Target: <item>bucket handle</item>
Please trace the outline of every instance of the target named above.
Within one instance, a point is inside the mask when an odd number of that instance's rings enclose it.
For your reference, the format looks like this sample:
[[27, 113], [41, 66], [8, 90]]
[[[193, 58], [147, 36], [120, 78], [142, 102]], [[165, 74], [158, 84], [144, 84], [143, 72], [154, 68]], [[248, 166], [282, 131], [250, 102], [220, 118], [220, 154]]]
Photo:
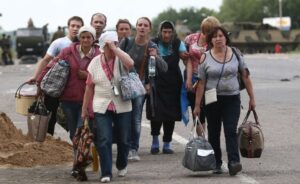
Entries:
[[23, 86], [27, 84], [32, 85], [28, 82], [24, 82], [26, 83], [21, 84], [17, 89], [15, 93], [15, 98], [20, 98], [20, 92]]

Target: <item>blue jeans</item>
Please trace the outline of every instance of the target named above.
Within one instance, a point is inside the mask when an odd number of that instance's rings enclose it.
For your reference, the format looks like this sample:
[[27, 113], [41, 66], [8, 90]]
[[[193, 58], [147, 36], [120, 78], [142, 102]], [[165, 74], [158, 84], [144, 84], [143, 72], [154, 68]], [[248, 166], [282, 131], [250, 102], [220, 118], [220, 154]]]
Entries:
[[205, 107], [206, 109], [208, 133], [208, 139], [214, 149], [216, 161], [217, 165], [222, 165], [222, 157], [220, 141], [221, 127], [223, 121], [225, 139], [226, 143], [226, 147], [228, 159], [228, 163], [235, 162], [240, 162], [239, 152], [238, 148], [237, 129], [238, 122], [240, 114], [240, 95], [233, 95], [231, 96], [217, 96], [217, 102], [210, 104]]
[[95, 117], [94, 121], [95, 125], [95, 134], [94, 143], [100, 158], [101, 173], [102, 177], [108, 176], [112, 178], [112, 132], [113, 134], [112, 124], [114, 121], [114, 128], [116, 135], [117, 149], [117, 153], [116, 166], [118, 170], [124, 169], [127, 165], [128, 160], [127, 160], [129, 149], [129, 143], [130, 131], [131, 123], [130, 125], [131, 117], [131, 112], [121, 113], [117, 114], [111, 111], [106, 111], [106, 114], [95, 113]]
[[70, 133], [69, 137], [72, 140], [75, 134], [77, 128], [83, 126], [83, 121], [81, 117], [82, 105], [82, 103], [69, 101], [61, 101], [61, 106], [65, 115], [67, 123]]
[[131, 128], [130, 147], [130, 149], [134, 149], [134, 150], [138, 151], [139, 145], [140, 136], [141, 132], [141, 124], [143, 109], [144, 104], [145, 100], [145, 95], [138, 97], [133, 100], [132, 101], [132, 113]]

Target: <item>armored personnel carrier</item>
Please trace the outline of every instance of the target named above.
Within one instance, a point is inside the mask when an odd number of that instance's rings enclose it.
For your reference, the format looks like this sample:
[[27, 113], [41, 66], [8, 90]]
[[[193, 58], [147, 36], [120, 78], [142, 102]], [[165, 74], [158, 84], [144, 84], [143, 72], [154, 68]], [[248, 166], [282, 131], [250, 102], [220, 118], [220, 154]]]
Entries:
[[265, 24], [250, 22], [240, 22], [238, 23], [224, 23], [223, 26], [231, 33], [230, 35], [231, 41], [231, 45], [238, 47], [243, 53], [274, 53], [276, 45], [281, 47], [281, 52], [288, 52], [293, 51], [300, 46], [300, 29], [292, 29], [288, 31], [282, 31], [278, 29]]

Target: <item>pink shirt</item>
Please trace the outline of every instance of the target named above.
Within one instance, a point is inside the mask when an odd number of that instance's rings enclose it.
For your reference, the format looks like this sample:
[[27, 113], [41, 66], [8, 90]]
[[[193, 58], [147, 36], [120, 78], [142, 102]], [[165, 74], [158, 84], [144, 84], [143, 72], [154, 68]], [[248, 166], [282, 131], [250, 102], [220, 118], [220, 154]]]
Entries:
[[196, 33], [188, 35], [185, 39], [185, 44], [188, 45], [189, 50], [188, 51], [190, 55], [190, 57], [192, 64], [193, 74], [197, 74], [198, 72], [198, 67], [201, 56], [207, 49], [207, 44], [203, 45], [204, 46], [200, 46], [199, 47], [198, 42], [202, 33]]
[[[101, 66], [102, 66], [104, 72], [109, 80], [111, 81], [113, 77], [112, 73], [114, 66], [114, 58], [113, 61], [107, 62], [103, 61], [104, 62], [101, 62]], [[87, 85], [94, 85], [94, 83], [93, 83], [91, 74], [89, 72], [86, 82]], [[111, 101], [107, 109], [109, 111], [114, 111], [115, 113], [116, 109], [114, 103]], [[102, 61], [103, 58], [104, 57], [101, 57], [101, 61]]]

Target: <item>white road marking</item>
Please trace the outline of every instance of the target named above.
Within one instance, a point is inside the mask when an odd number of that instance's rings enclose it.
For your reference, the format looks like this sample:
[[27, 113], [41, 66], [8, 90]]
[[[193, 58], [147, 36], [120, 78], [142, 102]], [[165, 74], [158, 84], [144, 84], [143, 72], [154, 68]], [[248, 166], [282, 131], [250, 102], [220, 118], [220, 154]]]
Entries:
[[[259, 184], [259, 182], [258, 182], [254, 179], [250, 177], [245, 174], [239, 174], [235, 177], [238, 177], [241, 182], [241, 183], [248, 184]], [[183, 145], [186, 145], [188, 142], [189, 141], [175, 132], [173, 132], [173, 136], [172, 138], [179, 143]], [[150, 124], [145, 121], [143, 121], [142, 124], [142, 126], [146, 128], [150, 128]], [[223, 162], [223, 164], [222, 169], [227, 172], [228, 172], [228, 171], [227, 167], [223, 167], [228, 164], [225, 162]]]

